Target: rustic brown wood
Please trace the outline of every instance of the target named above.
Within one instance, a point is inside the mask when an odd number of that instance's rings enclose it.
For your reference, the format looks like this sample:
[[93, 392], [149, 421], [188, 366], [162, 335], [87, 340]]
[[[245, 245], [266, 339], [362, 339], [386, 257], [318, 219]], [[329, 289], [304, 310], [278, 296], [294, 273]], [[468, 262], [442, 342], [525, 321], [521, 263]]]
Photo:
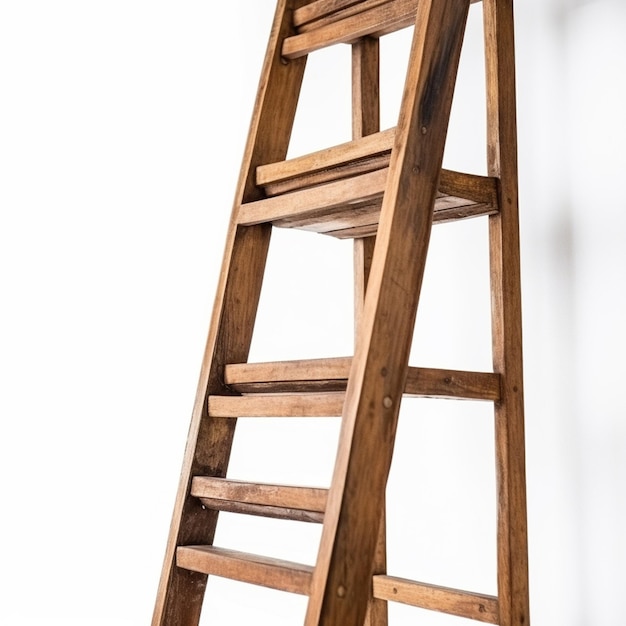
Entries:
[[261, 363], [229, 364], [225, 366], [224, 377], [226, 384], [233, 390], [243, 393], [266, 390], [271, 393], [307, 391], [316, 391], [318, 382], [323, 385], [328, 384], [336, 387], [333, 391], [344, 391], [352, 360], [350, 356], [337, 358], [304, 360]]
[[[277, 226], [303, 229], [331, 235], [339, 238], [368, 237], [376, 234], [386, 179], [391, 151], [395, 135], [395, 128], [284, 162], [259, 167], [257, 171], [257, 182], [263, 185], [268, 195], [281, 194], [274, 198], [258, 201], [243, 208], [242, 218], [245, 222], [258, 223], [266, 219]], [[437, 223], [497, 213], [498, 208], [497, 178], [442, 170], [433, 219]]]
[[[342, 239], [371, 237], [377, 234], [381, 203], [379, 199], [374, 202], [366, 201], [356, 204], [348, 209], [334, 209], [330, 211], [311, 212], [307, 218], [302, 218], [298, 216], [285, 218], [272, 222], [274, 226], [306, 230]], [[464, 199], [449, 196], [436, 199], [433, 217], [433, 224], [441, 224], [471, 218], [497, 214], [497, 208], [492, 205], [472, 202]]]
[[302, 509], [293, 509], [271, 506], [208, 498], [200, 498], [200, 502], [207, 508], [212, 510], [270, 518], [293, 521], [316, 523], [323, 523], [324, 514], [316, 511], [310, 511]]
[[[294, 12], [294, 25], [300, 29], [304, 25], [323, 18], [329, 15], [363, 3], [363, 0], [315, 0]], [[387, 2], [390, 0], [381, 0], [381, 2]]]
[[[415, 23], [416, 5], [416, 0], [394, 0], [337, 21], [333, 21], [319, 28], [287, 38], [284, 42], [282, 52], [284, 57], [290, 59], [298, 58], [318, 49], [339, 43], [348, 43], [369, 35], [377, 36], [407, 27]], [[372, 0], [365, 0], [366, 4]]]
[[[502, 626], [529, 625], [525, 484], [513, 28], [512, 0], [484, 0], [488, 101], [488, 177], [441, 170], [446, 130], [469, 0], [279, 0], [242, 167], [200, 380], [152, 626], [197, 626], [207, 575], [212, 574], [310, 596], [305, 626], [387, 626], [387, 601], [392, 600]], [[498, 492], [498, 598], [386, 576], [384, 499], [401, 397], [405, 395], [494, 401]], [[349, 358], [246, 364], [272, 224], [355, 239], [355, 357]], [[432, 223], [489, 214], [494, 373], [408, 368], [408, 356]], [[252, 483], [225, 479], [236, 420], [240, 417], [327, 417], [343, 414], [336, 465], [330, 490]], [[353, 141], [285, 162], [307, 52], [337, 42], [353, 42]], [[211, 547], [219, 510], [324, 524], [316, 568]], [[416, 26], [398, 128], [379, 133], [378, 36], [416, 22]]]
[[[379, 132], [380, 128], [380, 47], [378, 39], [367, 37], [357, 41], [352, 47], [352, 134], [354, 140]], [[356, 345], [362, 324], [365, 297], [375, 245], [375, 237], [354, 239], [354, 329]], [[386, 528], [385, 507], [383, 503], [379, 528], [377, 545], [371, 570], [373, 575], [386, 573], [387, 562], [386, 553]], [[387, 604], [370, 594], [364, 626], [388, 626]]]
[[303, 4], [305, 0], [278, 0], [277, 7], [263, 70], [264, 79], [259, 87], [241, 170], [224, 256], [191, 422], [151, 626], [178, 626], [198, 623], [207, 580], [204, 574], [176, 567], [176, 548], [181, 544], [212, 544], [217, 518], [216, 511], [203, 509], [201, 503], [189, 494], [192, 475], [225, 476], [236, 420], [211, 420], [206, 412], [206, 394], [226, 392], [220, 376], [225, 363], [243, 361], [247, 359], [258, 302], [271, 230], [267, 224], [245, 229], [237, 225], [240, 204], [261, 198], [262, 193], [255, 185], [256, 169], [260, 163], [279, 161], [285, 158], [306, 61], [302, 59], [285, 64], [280, 52], [282, 40], [294, 32], [291, 19], [292, 11]]
[[264, 187], [267, 196], [269, 197], [300, 190], [309, 187], [313, 187], [325, 183], [386, 168], [389, 163], [389, 153], [372, 156], [330, 168], [303, 174], [295, 178], [291, 178], [268, 183]]
[[419, 397], [459, 399], [492, 401], [497, 402], [500, 398], [500, 379], [499, 375], [492, 373], [409, 367], [404, 392], [408, 396]]
[[502, 376], [502, 398], [495, 408], [496, 474], [498, 486], [498, 591], [501, 626], [528, 626], [530, 621], [529, 610], [525, 469], [525, 453], [519, 240], [515, 90], [514, 35], [512, 0], [483, 0], [487, 89], [488, 173], [500, 179], [500, 213], [489, 220], [491, 290], [492, 296], [492, 326], [494, 370]]
[[[356, 13], [364, 9], [354, 5], [370, 5], [362, 0], [316, 0], [294, 12], [294, 23], [301, 31], [303, 26], [315, 21], [317, 23], [325, 18], [331, 18], [339, 12], [343, 13], [350, 8]], [[395, 0], [376, 0], [376, 4], [381, 4], [387, 2], [392, 2]], [[420, 0], [415, 0], [415, 10], [417, 10], [417, 2]], [[472, 4], [481, 0], [471, 0]]]
[[378, 6], [396, 1], [397, 0], [362, 0], [357, 4], [353, 4], [342, 9], [326, 14], [313, 22], [305, 23], [298, 27], [298, 33], [304, 33], [309, 32], [356, 15], [361, 14]]
[[258, 185], [262, 186], [317, 172], [334, 167], [385, 153], [390, 153], [394, 141], [396, 129], [392, 128], [387, 130], [305, 155], [284, 161], [266, 164], [258, 167], [256, 173], [256, 181]]
[[210, 416], [222, 418], [245, 417], [336, 417], [341, 416], [342, 412], [344, 397], [343, 393], [330, 392], [322, 394], [276, 394], [240, 396], [208, 396], [208, 412]]
[[309, 592], [312, 568], [306, 565], [209, 546], [188, 546], [177, 548], [176, 565], [186, 571], [194, 571], [205, 575], [209, 574], [298, 594], [307, 595]]
[[199, 498], [203, 504], [209, 508], [225, 511], [301, 521], [322, 522], [327, 498], [327, 489], [254, 483], [202, 476], [193, 478], [191, 490], [192, 496]]
[[374, 596], [386, 601], [393, 601], [407, 604], [421, 608], [432, 610], [491, 624], [498, 624], [498, 601], [496, 597], [472, 593], [408, 580], [389, 576], [373, 576], [373, 590]]
[[252, 225], [276, 221], [296, 215], [303, 217], [311, 217], [317, 213], [342, 207], [358, 202], [379, 200], [384, 190], [387, 177], [387, 169], [373, 172], [329, 183], [324, 185], [249, 203], [243, 205], [239, 218], [242, 225]]
[[306, 625], [363, 624], [371, 584], [371, 567], [376, 549], [385, 487], [390, 466], [400, 401], [405, 382], [413, 327], [425, 261], [455, 79], [470, 0], [423, 0], [419, 5], [407, 79], [381, 215], [377, 241], [366, 295], [364, 317], [347, 388], [339, 446], [306, 617]]
[[[346, 357], [339, 358], [261, 363], [230, 364], [225, 367], [225, 379], [232, 390], [242, 393], [284, 393], [313, 392], [332, 387], [332, 391], [345, 391], [353, 359]], [[416, 397], [446, 398], [491, 401], [497, 402], [500, 398], [500, 375], [488, 372], [478, 372], [442, 369], [408, 367], [404, 395]]]
[[[252, 225], [270, 222], [277, 226], [304, 229], [344, 238], [358, 235], [359, 229], [363, 229], [366, 233], [360, 236], [370, 236], [376, 234], [388, 172], [386, 168], [295, 191], [245, 204], [239, 217], [241, 225]], [[489, 197], [490, 203], [449, 196], [437, 198], [433, 218], [436, 223], [496, 213], [498, 209], [494, 201], [495, 179], [454, 173], [446, 180], [449, 190], [454, 184], [464, 188], [458, 192], [482, 198]], [[469, 180], [462, 180], [466, 175]]]
[[[257, 168], [257, 184], [264, 187], [270, 195], [312, 187], [318, 184], [388, 167], [392, 148], [395, 138], [396, 129], [392, 128], [369, 136], [285, 161], [270, 164]], [[497, 178], [457, 172], [443, 169], [439, 181], [439, 190], [442, 195], [456, 195], [479, 202], [497, 203]]]
[[232, 480], [203, 476], [193, 478], [191, 492], [194, 497], [233, 500], [245, 503], [253, 503], [262, 505], [309, 510], [321, 512], [325, 510], [327, 495], [327, 489], [279, 485]]

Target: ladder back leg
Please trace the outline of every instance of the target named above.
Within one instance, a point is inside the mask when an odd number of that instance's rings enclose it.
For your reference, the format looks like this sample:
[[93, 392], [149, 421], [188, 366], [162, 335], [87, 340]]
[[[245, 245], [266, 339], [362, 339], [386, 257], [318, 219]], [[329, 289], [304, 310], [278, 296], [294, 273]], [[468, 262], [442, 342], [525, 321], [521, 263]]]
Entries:
[[500, 212], [489, 219], [490, 259], [494, 371], [501, 374], [501, 399], [495, 406], [495, 425], [498, 498], [498, 580], [499, 622], [501, 626], [527, 626], [529, 621], [525, 464], [522, 353], [521, 303], [518, 201], [513, 12], [512, 0], [483, 0], [487, 82], [488, 144], [488, 173], [499, 178]]

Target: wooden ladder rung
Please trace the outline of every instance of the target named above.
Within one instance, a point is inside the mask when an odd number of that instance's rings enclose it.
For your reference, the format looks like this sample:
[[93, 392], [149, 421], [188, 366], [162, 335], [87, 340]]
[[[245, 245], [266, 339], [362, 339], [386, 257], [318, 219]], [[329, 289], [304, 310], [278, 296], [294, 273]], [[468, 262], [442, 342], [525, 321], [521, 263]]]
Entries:
[[374, 575], [373, 580], [373, 596], [381, 600], [398, 602], [425, 609], [437, 611], [486, 623], [499, 624], [499, 614], [498, 601], [496, 597], [474, 593], [412, 581], [406, 579], [383, 575]]
[[[300, 179], [304, 176], [316, 174], [340, 166], [381, 155], [386, 154], [388, 160], [395, 138], [396, 128], [386, 130], [351, 141], [288, 160], [259, 166], [256, 171], [256, 179], [257, 185], [265, 187], [266, 191], [273, 190], [272, 185], [276, 186], [294, 179]], [[278, 186], [276, 193], [292, 190], [294, 187], [284, 189]], [[333, 179], [329, 178], [325, 180], [315, 180], [312, 184], [319, 182], [326, 182]], [[296, 184], [295, 189], [307, 186], [306, 184]]]
[[[363, 0], [315, 0], [295, 10], [293, 16], [293, 23], [300, 32], [304, 32], [311, 29], [313, 24], [318, 25], [321, 20], [335, 20], [340, 19], [345, 16], [349, 10], [352, 14], [363, 11]], [[383, 4], [391, 1], [389, 0], [375, 0], [376, 4]]]
[[287, 486], [247, 482], [213, 477], [197, 476], [192, 479], [191, 495], [200, 499], [207, 508], [224, 511], [299, 521], [323, 523], [328, 490], [320, 488]]
[[[393, 128], [385, 131], [287, 161], [260, 166], [256, 173], [257, 184], [265, 189], [269, 198], [242, 205], [239, 220], [242, 225], [270, 222], [277, 226], [302, 229], [343, 238], [376, 235], [395, 132]], [[433, 220], [437, 223], [497, 213], [498, 209], [497, 178], [450, 171], [443, 169], [440, 176], [438, 196], [435, 203]]]
[[348, 43], [365, 36], [378, 36], [413, 25], [415, 23], [418, 0], [389, 0], [382, 3], [378, 0], [364, 0], [357, 5], [348, 7], [341, 11], [328, 13], [320, 19], [320, 24], [314, 23], [310, 30], [302, 27], [299, 34], [286, 38], [283, 43], [282, 54], [285, 58], [291, 59], [303, 56], [315, 50], [338, 43]]
[[[248, 226], [268, 222], [278, 226], [305, 229], [342, 238], [356, 237], [376, 234], [382, 201], [387, 179], [387, 168], [283, 194], [242, 205], [239, 214], [239, 224]], [[497, 213], [498, 209], [493, 197], [487, 202], [454, 196], [447, 194], [436, 199], [433, 219], [435, 223]], [[452, 177], [442, 173], [443, 182], [451, 181], [451, 185], [465, 185], [468, 189], [473, 185], [479, 188], [480, 195], [496, 194], [495, 179], [455, 173]], [[357, 229], [367, 227], [367, 233], [363, 234]], [[463, 195], [470, 195], [472, 191], [468, 191]], [[477, 185], [475, 179], [482, 179]]]
[[[225, 383], [234, 391], [241, 393], [287, 393], [333, 391], [345, 391], [352, 361], [350, 357], [337, 358], [261, 363], [230, 364], [225, 367]], [[409, 367], [404, 394], [408, 396], [495, 401], [500, 400], [500, 375], [495, 373], [426, 368]]]
[[[299, 32], [306, 32], [313, 29], [356, 14], [379, 5], [392, 2], [394, 0], [316, 0], [298, 9], [294, 12], [293, 21]], [[473, 3], [480, 0], [469, 0]], [[415, 6], [417, 9], [417, 0], [415, 0]]]
[[176, 565], [181, 568], [209, 575], [213, 575], [289, 592], [305, 595], [309, 594], [313, 567], [307, 565], [210, 546], [186, 546], [176, 548]]
[[[419, 0], [319, 0], [294, 11], [294, 24], [298, 29], [298, 34], [287, 38], [283, 43], [282, 54], [285, 58], [291, 59], [303, 56], [311, 52], [334, 44], [353, 42], [365, 36], [381, 36], [414, 25]], [[469, 0], [474, 3], [479, 0]]]
[[331, 392], [327, 393], [307, 394], [262, 394], [243, 396], [208, 396], [208, 412], [211, 417], [231, 418], [242, 417], [339, 417], [342, 413], [345, 393]]

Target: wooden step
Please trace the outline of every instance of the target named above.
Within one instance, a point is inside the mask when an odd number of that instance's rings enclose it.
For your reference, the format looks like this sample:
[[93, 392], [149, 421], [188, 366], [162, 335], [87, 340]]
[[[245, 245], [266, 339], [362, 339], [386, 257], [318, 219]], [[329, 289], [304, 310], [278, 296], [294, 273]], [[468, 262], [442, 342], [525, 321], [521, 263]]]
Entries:
[[[315, 50], [339, 43], [351, 43], [365, 36], [378, 37], [414, 25], [416, 19], [418, 0], [316, 0], [294, 11], [294, 23], [299, 33], [284, 40], [282, 51], [282, 55], [289, 59], [301, 57]], [[479, 0], [469, 0], [473, 3]]]
[[[415, 24], [418, 0], [391, 0], [383, 3], [378, 0], [362, 0], [358, 5], [348, 6], [342, 10], [324, 14], [318, 22], [302, 22], [300, 28], [300, 33], [284, 40], [282, 51], [282, 55], [289, 59], [298, 58], [318, 49], [338, 43], [348, 43], [365, 36], [380, 36]], [[294, 20], [302, 21], [302, 13], [296, 13]]]
[[329, 392], [330, 393], [306, 394], [297, 393], [291, 394], [258, 394], [250, 396], [208, 396], [208, 412], [211, 417], [231, 418], [242, 417], [339, 417], [342, 413], [345, 393]]
[[309, 595], [313, 567], [305, 565], [211, 546], [187, 546], [176, 548], [176, 565], [181, 568], [209, 575], [213, 575], [293, 593]]
[[[299, 32], [306, 32], [313, 29], [361, 12], [379, 5], [391, 3], [393, 0], [316, 0], [298, 9], [294, 12], [293, 21]], [[472, 4], [480, 0], [471, 0]], [[414, 3], [417, 10], [417, 0]]]
[[499, 624], [499, 611], [497, 597], [472, 593], [408, 580], [385, 575], [374, 575], [373, 580], [373, 593], [374, 597], [381, 600], [398, 602], [421, 608], [437, 611], [486, 623]]
[[[345, 391], [352, 362], [351, 357], [261, 363], [230, 364], [225, 367], [225, 384], [234, 391], [241, 393], [287, 393], [331, 391]], [[415, 397], [445, 398], [494, 401], [500, 400], [500, 375], [488, 372], [477, 372], [441, 369], [409, 367], [404, 395]]]
[[217, 510], [283, 519], [322, 523], [328, 494], [327, 489], [254, 483], [211, 477], [197, 476], [192, 479], [191, 495], [200, 499], [207, 508]]
[[[367, 236], [376, 234], [396, 129], [390, 129], [369, 136], [290, 160], [257, 167], [256, 184], [263, 187], [268, 198], [242, 205], [239, 220], [243, 226], [269, 222], [277, 226], [303, 229], [343, 238]], [[436, 223], [498, 213], [497, 178], [456, 172], [444, 169], [441, 173], [433, 219]]]

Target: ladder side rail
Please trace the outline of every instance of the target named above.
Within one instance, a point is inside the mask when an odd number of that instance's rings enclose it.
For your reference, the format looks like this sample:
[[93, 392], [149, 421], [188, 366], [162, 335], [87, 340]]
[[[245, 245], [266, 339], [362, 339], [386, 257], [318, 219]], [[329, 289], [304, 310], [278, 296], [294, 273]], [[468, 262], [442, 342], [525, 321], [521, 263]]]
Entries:
[[527, 527], [526, 498], [521, 303], [516, 124], [513, 0], [483, 0], [485, 40], [487, 92], [488, 175], [499, 177], [499, 213], [489, 217], [490, 263], [492, 302], [492, 334], [494, 371], [501, 375], [501, 399], [495, 405], [496, 472], [498, 489], [498, 516], [497, 529], [499, 620], [500, 626], [526, 626], [530, 623], [528, 589]]
[[218, 512], [203, 509], [201, 502], [190, 495], [191, 481], [194, 475], [225, 476], [231, 449], [236, 419], [209, 419], [207, 412], [207, 396], [212, 393], [228, 393], [223, 383], [223, 370], [226, 363], [247, 361], [272, 226], [266, 224], [250, 227], [237, 226], [237, 217], [241, 203], [261, 198], [261, 193], [255, 186], [256, 166], [285, 159], [307, 57], [286, 63], [281, 54], [282, 40], [294, 32], [291, 21], [292, 11], [303, 4], [304, 0], [279, 0], [277, 6], [262, 72], [226, 242], [223, 262], [196, 395], [179, 484], [151, 626], [184, 626], [198, 623], [207, 579], [207, 575], [176, 567], [176, 549], [178, 545], [212, 544]]
[[[352, 44], [352, 136], [353, 140], [380, 132], [380, 39], [371, 37], [365, 37]], [[363, 315], [365, 297], [376, 238], [374, 236], [354, 239], [354, 308], [355, 316], [354, 325], [356, 342]], [[374, 557], [372, 573], [385, 575], [387, 566], [386, 549], [386, 536], [385, 499], [383, 498], [377, 548]], [[373, 597], [373, 588], [366, 616], [364, 626], [388, 626], [388, 610], [386, 601]]]
[[406, 378], [412, 333], [428, 244], [455, 79], [470, 0], [423, 0], [419, 6], [408, 73], [368, 287], [363, 321], [348, 385], [338, 452], [306, 618], [306, 625], [362, 625], [372, 584], [371, 568], [376, 548], [385, 488], [390, 465], [401, 397]]

